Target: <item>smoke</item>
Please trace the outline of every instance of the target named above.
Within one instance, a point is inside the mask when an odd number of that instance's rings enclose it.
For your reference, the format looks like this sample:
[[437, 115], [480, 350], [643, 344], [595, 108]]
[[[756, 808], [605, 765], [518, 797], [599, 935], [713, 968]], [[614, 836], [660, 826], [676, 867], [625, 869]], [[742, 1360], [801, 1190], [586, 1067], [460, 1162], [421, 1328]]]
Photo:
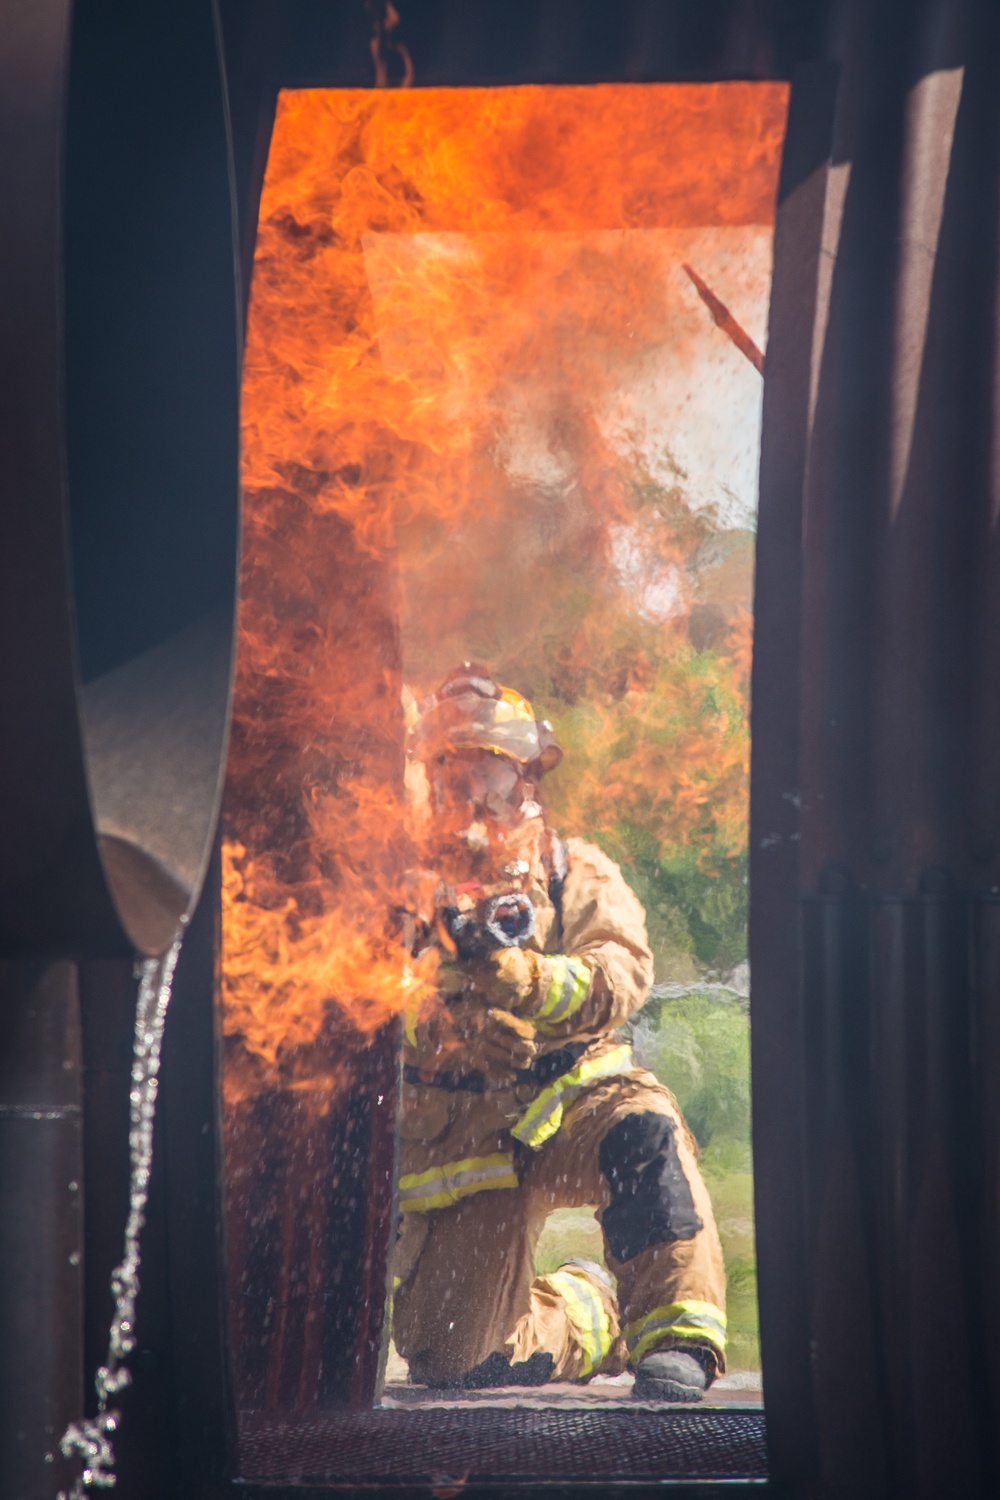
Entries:
[[572, 750], [552, 791], [567, 830], [612, 833], [607, 796], [666, 848], [688, 842], [707, 861], [745, 842], [749, 553], [724, 541], [752, 524], [761, 378], [710, 319], [681, 264], [690, 261], [763, 345], [774, 193], [787, 90], [779, 84], [416, 91], [306, 91], [281, 96], [261, 208], [244, 379], [245, 548], [233, 744], [226, 791], [225, 1026], [252, 1055], [271, 1067], [345, 1022], [360, 1039], [403, 1008], [431, 1003], [433, 974], [412, 972], [390, 921], [407, 862], [401, 693], [426, 689], [457, 661], [475, 656], [544, 704]]

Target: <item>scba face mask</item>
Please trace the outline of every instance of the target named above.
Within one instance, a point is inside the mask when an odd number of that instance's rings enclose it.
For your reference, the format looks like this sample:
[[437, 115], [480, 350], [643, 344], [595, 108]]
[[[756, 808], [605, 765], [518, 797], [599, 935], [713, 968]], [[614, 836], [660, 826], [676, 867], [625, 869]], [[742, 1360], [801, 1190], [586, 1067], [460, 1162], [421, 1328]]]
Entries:
[[503, 835], [542, 813], [534, 794], [534, 783], [526, 779], [518, 765], [506, 757], [488, 752], [475, 752], [470, 754], [440, 755], [429, 769], [436, 825], [440, 836], [453, 839], [474, 850], [488, 847], [495, 837], [502, 843]]

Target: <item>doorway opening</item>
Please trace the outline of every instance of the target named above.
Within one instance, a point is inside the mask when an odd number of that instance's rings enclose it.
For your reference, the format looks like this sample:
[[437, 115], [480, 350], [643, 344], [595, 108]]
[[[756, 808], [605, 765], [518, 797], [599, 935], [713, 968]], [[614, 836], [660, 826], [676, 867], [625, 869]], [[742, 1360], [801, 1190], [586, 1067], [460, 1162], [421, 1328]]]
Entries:
[[[728, 1371], [712, 1387], [718, 1401], [759, 1402], [750, 1140], [747, 902], [748, 705], [757, 460], [774, 212], [788, 89], [779, 83], [294, 91], [280, 95], [260, 210], [243, 391], [245, 543], [234, 727], [224, 809], [223, 999], [227, 1207], [237, 1400], [244, 1413], [307, 1413], [339, 1404], [413, 1406], [423, 1392], [390, 1339], [400, 1066], [407, 1030], [434, 1013], [442, 953], [403, 938], [411, 875], [422, 838], [408, 748], [421, 705], [460, 662], [478, 662], [530, 702], [564, 753], [542, 787], [547, 820], [563, 838], [589, 840], [615, 862], [646, 913], [653, 988], [619, 1038], [675, 1096], [695, 1137], [721, 1235], [728, 1281]], [[540, 1275], [574, 1258], [603, 1261], [600, 1228], [591, 1210], [572, 1207], [550, 1215], [535, 1254]], [[627, 1400], [627, 1370], [560, 1393], [562, 1403]]]

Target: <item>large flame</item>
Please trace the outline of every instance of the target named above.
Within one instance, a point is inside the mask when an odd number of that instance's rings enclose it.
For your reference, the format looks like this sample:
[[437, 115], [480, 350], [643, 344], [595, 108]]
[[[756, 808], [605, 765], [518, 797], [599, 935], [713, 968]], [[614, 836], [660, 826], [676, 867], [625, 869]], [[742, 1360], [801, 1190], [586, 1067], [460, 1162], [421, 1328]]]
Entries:
[[458, 659], [478, 654], [572, 726], [583, 713], [588, 754], [563, 772], [557, 797], [564, 831], [600, 832], [611, 796], [663, 839], [703, 846], [706, 859], [745, 840], [747, 616], [723, 621], [720, 648], [693, 673], [686, 625], [712, 530], [710, 508], [692, 509], [681, 464], [656, 449], [644, 396], [667, 350], [677, 370], [705, 315], [679, 267], [701, 254], [740, 288], [740, 265], [727, 263], [725, 232], [742, 225], [767, 259], [787, 95], [784, 85], [725, 84], [405, 91], [304, 91], [281, 94], [262, 199], [244, 379], [245, 547], [233, 742], [227, 785], [224, 899], [224, 1024], [259, 1069], [289, 1062], [340, 1019], [362, 1036], [433, 994], [432, 968], [407, 959], [392, 920], [409, 854], [403, 779], [403, 686], [422, 691]]

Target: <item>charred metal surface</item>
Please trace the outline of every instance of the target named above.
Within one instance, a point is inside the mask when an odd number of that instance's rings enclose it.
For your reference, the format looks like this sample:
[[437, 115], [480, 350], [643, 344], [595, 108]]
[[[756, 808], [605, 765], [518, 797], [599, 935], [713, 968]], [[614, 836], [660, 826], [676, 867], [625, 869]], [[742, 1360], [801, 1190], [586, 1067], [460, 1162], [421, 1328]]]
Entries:
[[0, 963], [0, 1447], [3, 1453], [3, 1490], [10, 1500], [42, 1500], [71, 1478], [70, 1468], [59, 1455], [58, 1444], [67, 1423], [79, 1415], [83, 1398], [82, 1297], [83, 1257], [82, 1210], [84, 1184], [79, 1076], [80, 1036], [76, 970], [70, 962]]
[[311, 1065], [329, 1062], [329, 1075], [231, 1100], [226, 1107], [227, 1219], [236, 1388], [241, 1410], [302, 1413], [344, 1406], [365, 1407], [374, 1401], [381, 1374], [383, 1321], [387, 1302], [395, 1174], [395, 1124], [398, 1082], [398, 1033], [395, 1022], [368, 1047], [352, 1053], [340, 1046], [312, 1050]]
[[[754, 990], [755, 1148], [764, 1372], [773, 1477], [850, 1496], [993, 1495], [1000, 1480], [997, 1446], [997, 1109], [987, 1082], [998, 1071], [996, 909], [1000, 891], [997, 725], [997, 358], [998, 212], [997, 11], [987, 4], [845, 6], [838, 97], [812, 221], [795, 225], [803, 188], [783, 197], [776, 241], [774, 305], [765, 386], [754, 681], [751, 950]], [[795, 261], [820, 244], [797, 329], [780, 320]]]
[[[388, 86], [401, 85], [406, 67], [403, 51], [411, 58], [415, 86], [492, 86], [505, 84], [670, 81], [787, 78], [798, 61], [821, 52], [828, 6], [784, 0], [711, 0], [695, 10], [678, 0], [628, 0], [611, 8], [601, 0], [486, 0], [472, 8], [455, 0], [414, 0], [395, 7], [400, 17], [385, 51]], [[371, 48], [376, 7], [363, 4], [329, 7], [320, 0], [291, 0], [281, 6], [281, 32], [273, 30], [273, 2], [223, 0], [221, 12], [235, 86], [246, 84], [255, 69], [265, 69], [282, 87], [371, 87], [376, 80]]]

